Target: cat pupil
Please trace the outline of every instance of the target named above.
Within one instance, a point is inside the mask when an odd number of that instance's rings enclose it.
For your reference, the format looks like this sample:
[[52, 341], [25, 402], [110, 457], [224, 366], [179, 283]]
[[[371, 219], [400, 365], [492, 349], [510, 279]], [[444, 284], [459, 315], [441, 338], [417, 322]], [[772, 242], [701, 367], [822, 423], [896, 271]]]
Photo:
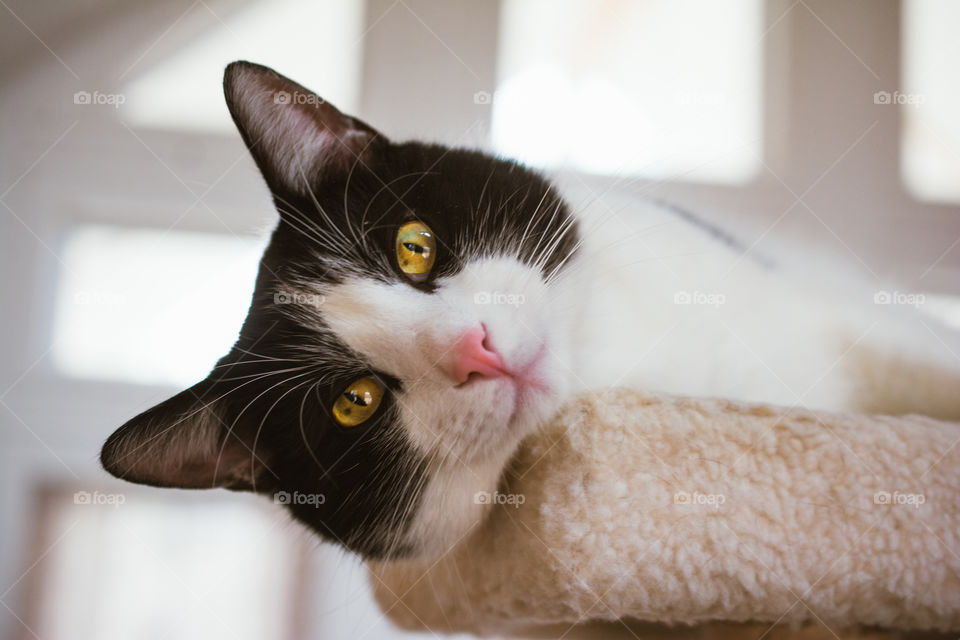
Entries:
[[420, 253], [426, 253], [426, 247], [409, 242], [406, 243], [402, 243], [404, 247], [413, 252]]
[[348, 391], [344, 393], [344, 396], [354, 404], [361, 407], [366, 407], [368, 404], [364, 398], [361, 398], [360, 394], [354, 391]]

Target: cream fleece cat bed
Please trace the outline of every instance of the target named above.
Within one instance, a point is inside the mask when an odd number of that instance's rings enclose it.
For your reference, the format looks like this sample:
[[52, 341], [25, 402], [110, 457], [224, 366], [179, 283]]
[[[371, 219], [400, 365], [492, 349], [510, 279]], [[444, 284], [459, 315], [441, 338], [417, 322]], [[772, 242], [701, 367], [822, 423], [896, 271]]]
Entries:
[[710, 621], [801, 623], [812, 620], [836, 629], [862, 624], [907, 629], [960, 630], [960, 425], [917, 416], [895, 417], [830, 414], [730, 402], [655, 396], [620, 389], [584, 396], [561, 411], [547, 430], [525, 442], [506, 473], [487, 516], [441, 559], [371, 564], [371, 580], [379, 606], [402, 628], [491, 634], [551, 624], [623, 619], [688, 625]]

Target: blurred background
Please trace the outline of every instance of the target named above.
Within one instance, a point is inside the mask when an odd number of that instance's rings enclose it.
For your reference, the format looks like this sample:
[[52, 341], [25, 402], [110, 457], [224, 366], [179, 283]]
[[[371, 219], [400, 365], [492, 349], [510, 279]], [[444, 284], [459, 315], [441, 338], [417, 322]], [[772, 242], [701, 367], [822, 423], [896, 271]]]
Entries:
[[242, 58], [272, 66], [398, 140], [413, 137], [493, 150], [553, 171], [573, 200], [607, 199], [626, 212], [638, 198], [666, 198], [732, 230], [757, 252], [790, 250], [889, 289], [925, 294], [924, 310], [960, 327], [960, 3], [947, 0], [217, 0], [73, 0], [0, 0], [0, 488], [0, 639], [112, 639], [411, 638], [392, 629], [371, 601], [364, 571], [353, 558], [306, 535], [267, 499], [224, 492], [157, 491], [112, 481], [97, 466], [98, 446], [123, 421], [202, 377], [232, 343], [246, 311], [260, 249], [275, 219], [269, 195], [228, 116], [220, 89], [224, 64]]

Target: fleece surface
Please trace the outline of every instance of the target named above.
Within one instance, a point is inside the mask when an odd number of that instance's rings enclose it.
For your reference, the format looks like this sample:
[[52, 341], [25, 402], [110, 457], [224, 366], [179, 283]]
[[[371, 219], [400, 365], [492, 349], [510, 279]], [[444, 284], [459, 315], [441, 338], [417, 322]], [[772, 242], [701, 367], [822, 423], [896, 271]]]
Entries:
[[379, 604], [401, 627], [491, 634], [540, 625], [626, 618], [672, 624], [722, 620], [794, 623], [813, 621], [838, 629], [858, 625], [920, 629], [960, 630], [960, 425], [919, 417], [855, 416], [709, 400], [657, 396], [624, 390], [585, 395], [566, 407], [547, 430], [525, 442], [504, 478], [487, 516], [440, 560], [372, 564], [371, 581]]

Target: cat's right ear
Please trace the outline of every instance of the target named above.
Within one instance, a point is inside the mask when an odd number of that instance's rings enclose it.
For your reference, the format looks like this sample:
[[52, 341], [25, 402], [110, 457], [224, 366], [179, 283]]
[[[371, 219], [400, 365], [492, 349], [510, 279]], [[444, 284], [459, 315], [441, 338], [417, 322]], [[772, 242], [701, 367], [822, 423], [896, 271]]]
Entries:
[[273, 193], [281, 197], [306, 195], [318, 184], [345, 178], [355, 163], [362, 163], [386, 139], [364, 122], [344, 114], [316, 94], [267, 67], [243, 61], [236, 61], [227, 66], [224, 76], [224, 93], [229, 110], [245, 142]]

